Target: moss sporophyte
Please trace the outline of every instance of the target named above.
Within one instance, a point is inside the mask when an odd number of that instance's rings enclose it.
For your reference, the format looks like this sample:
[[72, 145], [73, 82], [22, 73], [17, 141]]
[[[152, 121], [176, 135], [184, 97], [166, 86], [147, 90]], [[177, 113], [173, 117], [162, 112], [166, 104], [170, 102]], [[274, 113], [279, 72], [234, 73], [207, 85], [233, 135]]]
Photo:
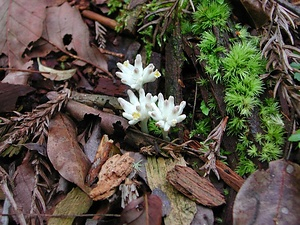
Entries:
[[[174, 97], [172, 96], [165, 100], [162, 92], [154, 96], [150, 93], [145, 94], [143, 87], [145, 83], [151, 82], [161, 76], [160, 72], [158, 70], [154, 70], [154, 65], [150, 64], [145, 68], [143, 68], [141, 55], [137, 55], [135, 61], [134, 65], [130, 65], [129, 61], [125, 61], [123, 64], [119, 63], [117, 65], [122, 72], [117, 72], [116, 75], [121, 78], [121, 82], [129, 86], [138, 92], [138, 98], [132, 90], [128, 90], [129, 102], [122, 98], [117, 98], [124, 111], [122, 115], [129, 120], [129, 124], [132, 125], [139, 123], [143, 132], [148, 133], [148, 121], [150, 117], [155, 121], [155, 125], [162, 129], [163, 139], [168, 139], [168, 133], [171, 127], [174, 127], [178, 123], [182, 122], [187, 116], [182, 112], [187, 102], [183, 101], [178, 105], [174, 105]], [[158, 103], [156, 103], [158, 99]]]

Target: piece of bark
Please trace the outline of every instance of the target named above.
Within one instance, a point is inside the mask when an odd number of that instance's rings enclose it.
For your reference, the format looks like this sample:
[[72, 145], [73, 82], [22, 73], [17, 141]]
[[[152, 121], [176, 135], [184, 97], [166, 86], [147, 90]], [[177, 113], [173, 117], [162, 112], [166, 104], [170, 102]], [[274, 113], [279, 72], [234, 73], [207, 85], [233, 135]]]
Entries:
[[221, 161], [220, 160], [216, 160], [216, 167], [219, 174], [223, 181], [237, 192], [239, 191], [244, 182], [244, 179], [231, 169], [227, 166]]
[[170, 183], [166, 180], [167, 172], [173, 169], [175, 165], [187, 165], [183, 157], [180, 157], [176, 160], [170, 158], [166, 159], [159, 157], [147, 157], [147, 163], [145, 164], [147, 173], [147, 183], [151, 189], [156, 194], [160, 191], [160, 196], [164, 193], [167, 197], [160, 197], [163, 203], [163, 215], [165, 211], [167, 214], [164, 218], [164, 225], [175, 225], [190, 224], [192, 221], [197, 210], [196, 207], [196, 203], [178, 192]]
[[108, 159], [102, 167], [100, 172], [98, 178], [97, 186], [90, 192], [90, 196], [94, 201], [101, 200], [105, 199], [111, 196], [116, 191], [116, 187], [118, 187], [125, 179], [131, 172], [133, 169], [133, 165], [134, 159], [129, 156], [129, 153], [125, 153], [124, 155], [118, 155], [120, 154], [115, 155]]
[[199, 204], [212, 207], [221, 205], [225, 203], [224, 195], [223, 197], [218, 190], [214, 187], [212, 183], [207, 180], [207, 179], [200, 176], [192, 169], [188, 167], [176, 165], [175, 168], [168, 172], [167, 176], [167, 180], [179, 191], [192, 200]]

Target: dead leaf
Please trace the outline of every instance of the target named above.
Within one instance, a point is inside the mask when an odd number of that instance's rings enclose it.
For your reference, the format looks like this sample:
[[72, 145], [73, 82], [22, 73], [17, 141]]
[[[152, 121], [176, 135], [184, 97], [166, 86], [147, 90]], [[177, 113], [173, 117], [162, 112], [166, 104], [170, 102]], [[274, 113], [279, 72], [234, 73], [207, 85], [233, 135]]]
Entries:
[[[87, 212], [91, 206], [92, 205], [92, 201], [89, 197], [88, 195], [78, 188], [74, 188], [67, 194], [66, 198], [59, 202], [56, 206], [53, 215], [60, 215], [60, 216], [56, 218], [54, 217], [50, 218], [47, 224], [50, 225], [58, 225], [56, 224], [65, 225], [72, 225], [75, 218], [75, 215], [80, 215]], [[70, 217], [65, 217], [63, 216], [68, 216], [66, 215], [70, 215]]]
[[[55, 80], [58, 81], [70, 79], [76, 72], [76, 69], [62, 70], [58, 70], [45, 66], [41, 63], [39, 58], [37, 58], [38, 66], [39, 70], [43, 76], [51, 80]], [[46, 72], [48, 73], [45, 73]]]
[[233, 210], [233, 225], [256, 224], [285, 224], [294, 225], [299, 224], [300, 218], [299, 210], [300, 194], [300, 167], [298, 164], [282, 160], [278, 160], [270, 163], [268, 171], [255, 171], [244, 183], [236, 197]]
[[194, 201], [205, 206], [211, 206], [209, 207], [218, 206], [224, 204], [225, 202], [224, 196], [217, 190], [209, 180], [198, 175], [196, 171], [186, 166], [182, 166], [176, 165], [173, 169], [169, 171], [167, 175], [167, 179], [176, 189], [189, 198]]
[[15, 105], [18, 98], [18, 97], [23, 96], [24, 96], [29, 93], [34, 91], [35, 89], [31, 87], [23, 85], [16, 85], [4, 83], [0, 82], [0, 91], [1, 89], [0, 96], [0, 112], [11, 112], [15, 110]]
[[85, 115], [90, 114], [98, 116], [101, 120], [101, 128], [105, 133], [109, 135], [114, 133], [115, 129], [115, 127], [118, 123], [125, 131], [127, 129], [129, 125], [127, 120], [122, 117], [112, 114], [104, 112], [94, 108], [78, 102], [71, 100], [69, 100], [66, 106], [66, 109], [75, 119], [79, 121], [83, 120]]
[[37, 40], [41, 37], [43, 29], [43, 22], [46, 15], [45, 11], [46, 5], [46, 1], [40, 0], [34, 0], [30, 1], [24, 0], [1, 0], [0, 5], [0, 16], [1, 14], [0, 23], [0, 54], [3, 53], [7, 55], [9, 60], [9, 67], [14, 67], [19, 68], [28, 61], [28, 58], [23, 55], [24, 51], [28, 48], [31, 43]]
[[118, 187], [125, 178], [130, 174], [133, 169], [133, 165], [134, 159], [129, 156], [129, 153], [125, 153], [125, 154], [121, 156], [121, 155], [117, 154], [108, 159], [102, 167], [99, 174], [98, 179], [97, 186], [90, 191], [90, 196], [94, 201], [101, 200], [105, 199], [111, 196], [116, 191], [116, 187]]
[[66, 2], [60, 6], [56, 6], [47, 8], [46, 13], [46, 17], [44, 23], [44, 27], [42, 36], [43, 40], [42, 38], [33, 45], [37, 48], [30, 54], [33, 57], [42, 57], [47, 55], [50, 51], [66, 50], [70, 51], [71, 50], [75, 51], [76, 55], [90, 63], [99, 67], [106, 71], [107, 71], [107, 62], [103, 54], [94, 46], [90, 46], [89, 39], [89, 31], [87, 26], [84, 22], [80, 14], [80, 13], [76, 7], [72, 7]]
[[[159, 197], [155, 195], [147, 195], [149, 196], [141, 197], [132, 201], [126, 206], [122, 212], [121, 217], [121, 224], [136, 225], [146, 224], [151, 225], [160, 225], [162, 221], [162, 203]], [[147, 217], [147, 213], [148, 211], [148, 215]]]
[[14, 175], [14, 185], [13, 192], [15, 200], [19, 208], [21, 209], [22, 213], [29, 215], [33, 199], [32, 198], [32, 192], [34, 188], [35, 182], [35, 174], [33, 169], [29, 161], [28, 160], [24, 160], [22, 164], [18, 166], [16, 171]]
[[[21, 85], [28, 85], [28, 80], [31, 74], [30, 72], [18, 71], [12, 71], [8, 73], [2, 81], [4, 83], [16, 84]], [[21, 69], [26, 70], [30, 69], [33, 63], [33, 61], [31, 60], [22, 65], [20, 65], [18, 69]]]
[[61, 113], [57, 113], [55, 117], [50, 120], [48, 137], [47, 150], [48, 156], [55, 169], [59, 172], [62, 177], [69, 181], [74, 183], [87, 193], [89, 193], [89, 188], [85, 184], [85, 178], [87, 174], [90, 167], [90, 162], [78, 144], [76, 136], [75, 127], [71, 120], [68, 117]]

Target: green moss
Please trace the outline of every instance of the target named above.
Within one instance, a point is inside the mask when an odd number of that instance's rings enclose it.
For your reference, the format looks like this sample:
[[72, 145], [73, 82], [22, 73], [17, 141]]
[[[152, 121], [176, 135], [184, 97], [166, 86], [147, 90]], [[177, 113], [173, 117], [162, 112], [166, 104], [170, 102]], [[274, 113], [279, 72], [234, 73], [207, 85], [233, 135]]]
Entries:
[[222, 28], [225, 28], [226, 23], [230, 15], [231, 11], [229, 5], [221, 1], [207, 0], [203, 0], [197, 7], [196, 11], [193, 14], [194, 23], [192, 27], [193, 32], [196, 34], [200, 34], [204, 31], [211, 29], [214, 26]]

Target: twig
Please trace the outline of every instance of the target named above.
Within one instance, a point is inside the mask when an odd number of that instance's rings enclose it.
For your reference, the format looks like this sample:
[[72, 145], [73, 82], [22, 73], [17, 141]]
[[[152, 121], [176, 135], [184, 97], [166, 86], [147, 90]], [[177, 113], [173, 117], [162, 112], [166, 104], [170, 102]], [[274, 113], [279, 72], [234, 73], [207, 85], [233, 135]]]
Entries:
[[101, 15], [89, 10], [84, 10], [81, 12], [83, 16], [92, 20], [98, 21], [100, 23], [105, 26], [115, 30], [116, 25], [117, 27], [117, 22], [114, 20]]
[[[35, 70], [28, 70], [24, 69], [10, 68], [0, 68], [0, 71], [8, 71], [6, 70], [15, 71], [22, 72], [37, 73], [41, 73], [41, 71]], [[42, 73], [49, 74], [50, 74], [50, 72], [44, 72]]]

